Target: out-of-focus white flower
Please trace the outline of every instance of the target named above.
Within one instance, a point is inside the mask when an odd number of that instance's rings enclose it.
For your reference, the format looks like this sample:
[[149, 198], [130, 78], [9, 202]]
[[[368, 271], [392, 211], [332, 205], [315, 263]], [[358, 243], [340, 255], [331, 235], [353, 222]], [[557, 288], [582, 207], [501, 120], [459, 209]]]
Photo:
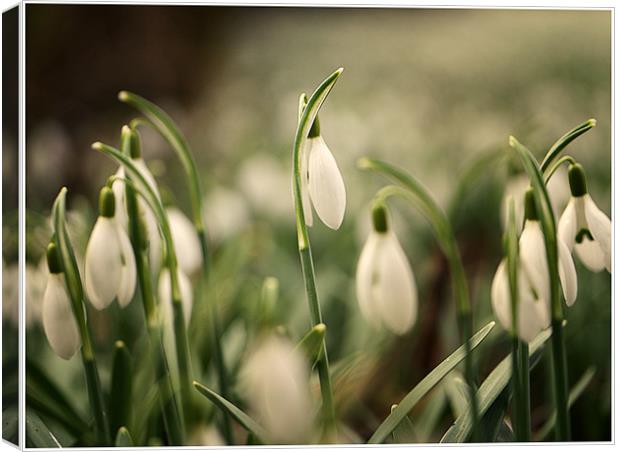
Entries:
[[304, 148], [301, 154], [301, 192], [305, 221], [308, 226], [312, 226], [313, 220], [311, 203], [322, 222], [332, 229], [337, 230], [342, 223], [346, 207], [346, 195], [345, 186], [338, 166], [331, 152], [320, 134], [317, 118], [309, 134]]
[[270, 336], [262, 339], [258, 345], [251, 353], [240, 373], [240, 386], [252, 411], [257, 415], [269, 436], [268, 441], [283, 444], [303, 444], [307, 442], [312, 432], [314, 408], [309, 389], [309, 366], [304, 355], [285, 338], [278, 336]]
[[378, 206], [373, 209], [373, 228], [363, 249], [358, 263], [356, 277], [356, 289], [358, 301], [362, 314], [370, 324], [376, 327], [383, 325], [396, 334], [401, 335], [409, 331], [414, 324], [417, 316], [417, 289], [413, 273], [406, 256], [394, 232], [388, 228], [387, 213], [384, 206]]
[[25, 326], [28, 328], [40, 322], [42, 314], [42, 302], [49, 275], [46, 259], [44, 257], [37, 266], [27, 263], [25, 267], [26, 278], [25, 283]]
[[115, 199], [112, 190], [105, 186], [101, 191], [100, 198], [100, 215], [94, 227], [86, 249], [85, 260], [85, 286], [86, 292], [91, 302], [96, 309], [100, 310], [106, 308], [116, 297], [121, 307], [125, 307], [131, 300], [135, 291], [136, 279], [136, 272], [135, 259], [132, 247], [126, 232], [115, 219]]
[[[547, 262], [545, 242], [543, 233], [535, 212], [532, 190], [526, 192], [525, 213], [526, 221], [519, 241], [518, 292], [518, 335], [525, 341], [529, 342], [550, 323], [550, 276]], [[495, 275], [491, 290], [492, 305], [496, 316], [504, 328], [508, 330], [512, 330], [512, 312], [507, 267], [503, 260]], [[558, 239], [558, 271], [563, 294], [568, 307], [575, 302], [577, 294], [577, 277], [573, 261], [568, 249], [562, 241]]]
[[188, 445], [199, 446], [225, 446], [226, 443], [221, 435], [217, 429], [212, 425], [207, 425], [201, 424], [192, 431], [189, 441]]
[[169, 207], [166, 210], [176, 254], [179, 266], [183, 272], [190, 275], [200, 268], [202, 260], [202, 255], [200, 242], [195, 228], [193, 224], [181, 210], [175, 207]]
[[605, 268], [611, 273], [611, 221], [596, 205], [587, 191], [585, 174], [580, 164], [574, 164], [569, 170], [569, 178], [572, 196], [560, 219], [558, 226], [559, 237], [571, 251], [573, 250], [588, 269], [594, 272], [598, 272]]
[[53, 244], [48, 247], [48, 264], [50, 272], [43, 298], [42, 315], [44, 332], [52, 349], [62, 358], [67, 360], [71, 358], [80, 347], [81, 341], [76, 321], [72, 311], [71, 302], [65, 286], [65, 280], [59, 262], [56, 248]]
[[257, 154], [244, 161], [240, 167], [237, 179], [240, 190], [256, 211], [268, 214], [283, 220], [291, 220], [292, 199], [283, 187], [287, 187], [289, 180], [288, 173], [281, 163], [269, 155], [263, 154]]
[[2, 263], [2, 284], [3, 288], [2, 297], [2, 305], [3, 319], [8, 319], [17, 328], [19, 325], [19, 269], [17, 264], [7, 265], [3, 258]]
[[221, 241], [234, 235], [242, 230], [248, 225], [250, 218], [247, 203], [243, 197], [236, 192], [228, 189], [220, 188], [216, 188], [204, 199], [204, 219], [207, 230], [211, 238], [217, 241]]

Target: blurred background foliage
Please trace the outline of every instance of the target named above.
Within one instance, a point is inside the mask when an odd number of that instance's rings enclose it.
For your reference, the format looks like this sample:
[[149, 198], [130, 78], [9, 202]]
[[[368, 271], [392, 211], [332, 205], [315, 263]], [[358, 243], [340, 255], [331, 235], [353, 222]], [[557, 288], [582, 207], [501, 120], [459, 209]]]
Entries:
[[[346, 70], [321, 113], [322, 132], [343, 173], [348, 199], [344, 225], [336, 233], [319, 224], [311, 229], [319, 294], [327, 324], [330, 359], [336, 366], [352, 366], [336, 384], [340, 415], [354, 433], [351, 440], [365, 440], [403, 395], [459, 344], [446, 264], [425, 221], [404, 203], [394, 202], [395, 227], [416, 274], [420, 297], [419, 317], [413, 331], [400, 339], [373, 332], [360, 316], [354, 290], [355, 265], [369, 226], [368, 202], [385, 181], [356, 169], [356, 159], [367, 154], [400, 165], [424, 183], [451, 216], [468, 273], [477, 329], [491, 319], [490, 284], [501, 255], [500, 203], [507, 179], [507, 136], [513, 134], [540, 158], [560, 135], [588, 118], [597, 118], [598, 126], [571, 145], [568, 152], [585, 165], [593, 198], [608, 215], [611, 209], [611, 14], [604, 11], [561, 11], [298, 8], [195, 7], [30, 4], [26, 6], [27, 218], [27, 358], [65, 392], [80, 413], [87, 413], [86, 391], [78, 357], [64, 363], [50, 351], [38, 320], [46, 270], [39, 266], [49, 235], [48, 217], [53, 199], [62, 185], [69, 187], [70, 223], [78, 256], [83, 254], [96, 214], [97, 190], [116, 169], [112, 162], [89, 148], [93, 140], [118, 144], [121, 127], [136, 115], [116, 98], [119, 89], [131, 90], [161, 105], [180, 126], [192, 146], [206, 189], [206, 222], [215, 255], [210, 299], [215, 299], [226, 321], [224, 339], [229, 367], [237, 363], [251, 340], [263, 278], [277, 276], [281, 291], [273, 319], [297, 339], [310, 326], [296, 246], [290, 176], [292, 143], [296, 125], [298, 95], [312, 90], [329, 72], [342, 65]], [[591, 274], [578, 261], [579, 301], [568, 311], [567, 342], [570, 385], [574, 384], [588, 367], [596, 366], [596, 376], [571, 411], [574, 440], [610, 440], [611, 427], [611, 298], [609, 273]], [[136, 299], [126, 310], [89, 311], [103, 382], [107, 384], [114, 340], [123, 339], [138, 362], [144, 339], [142, 308]], [[172, 152], [154, 132], [143, 129], [144, 154], [167, 200], [190, 213], [183, 173]], [[550, 367], [545, 359], [532, 374], [533, 429], [539, 428], [551, 414]], [[189, 329], [199, 375], [209, 380], [208, 311], [196, 303]], [[476, 352], [482, 379], [509, 351], [509, 337], [499, 326]], [[446, 405], [424, 440], [438, 441], [453, 419]], [[4, 259], [13, 266], [16, 254], [15, 230], [3, 231]], [[425, 422], [420, 414], [430, 402], [411, 413], [414, 422]], [[81, 441], [64, 428], [68, 445]], [[41, 412], [47, 423], [59, 424]], [[158, 418], [140, 420], [158, 424]]]

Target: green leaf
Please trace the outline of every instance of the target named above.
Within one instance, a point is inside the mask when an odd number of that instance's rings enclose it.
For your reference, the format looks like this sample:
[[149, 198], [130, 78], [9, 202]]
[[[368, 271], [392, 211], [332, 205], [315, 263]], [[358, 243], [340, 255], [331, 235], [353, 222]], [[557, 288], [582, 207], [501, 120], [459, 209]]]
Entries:
[[7, 441], [11, 442], [17, 446], [18, 440], [18, 411], [17, 406], [10, 406], [2, 412], [2, 438]]
[[504, 417], [512, 394], [512, 389], [510, 385], [507, 385], [479, 421], [479, 442], [493, 442], [497, 436], [504, 421]]
[[[413, 444], [419, 442], [418, 435], [415, 427], [410, 417], [407, 414], [394, 430], [392, 433], [393, 442], [399, 444]], [[393, 405], [391, 410], [392, 412], [396, 409], [397, 405]]]
[[127, 428], [122, 425], [118, 430], [115, 441], [115, 447], [133, 447], [134, 445], [133, 440]]
[[215, 392], [203, 385], [195, 381], [194, 380], [193, 385], [202, 395], [206, 397], [220, 409], [233, 417], [238, 422], [249, 432], [255, 435], [257, 438], [262, 439], [266, 438], [266, 432], [258, 423], [236, 406]]
[[[512, 374], [511, 355], [507, 355], [493, 370], [483, 382], [477, 392], [477, 396], [480, 416], [484, 416], [486, 412], [490, 409], [493, 403], [500, 395], [509, 382]], [[465, 442], [468, 438], [472, 429], [472, 424], [471, 411], [469, 409], [460, 416], [444, 435], [441, 440], [442, 443], [458, 443]], [[530, 361], [535, 360], [541, 355], [538, 352], [542, 347], [545, 342], [551, 335], [551, 329], [549, 328], [539, 334], [529, 345], [529, 351]]]
[[[368, 441], [369, 444], [378, 444], [383, 443], [386, 439], [404, 418], [412, 409], [433, 387], [465, 358], [466, 354], [466, 345], [462, 345], [435, 368], [401, 400], [397, 407], [381, 424]], [[496, 322], [490, 322], [473, 336], [470, 340], [472, 350], [478, 346], [490, 332], [494, 326]]]
[[120, 427], [129, 425], [131, 419], [132, 397], [133, 369], [132, 358], [124, 342], [119, 340], [115, 344], [112, 372], [110, 383], [109, 412], [110, 430], [113, 432], [119, 430]]
[[455, 418], [457, 418], [465, 412], [469, 407], [469, 399], [470, 389], [459, 370], [454, 370], [444, 381], [443, 385]]
[[421, 443], [429, 442], [436, 426], [440, 419], [445, 407], [447, 398], [443, 388], [437, 388], [430, 396], [430, 400], [416, 419], [415, 426]]
[[[594, 367], [589, 367], [584, 373], [571, 390], [569, 396], [568, 403], [569, 409], [574, 403], [580, 397], [594, 377], [596, 370]], [[534, 437], [535, 441], [543, 441], [551, 432], [554, 426], [557, 416], [554, 411], [547, 421]]]
[[26, 422], [26, 440], [29, 447], [44, 448], [61, 448], [62, 446], [55, 436], [51, 432], [45, 423], [41, 419], [36, 412], [31, 409], [27, 409], [25, 418]]
[[308, 358], [313, 367], [320, 357], [326, 332], [326, 325], [322, 323], [319, 324], [314, 326], [298, 343], [295, 348], [297, 350], [302, 350]]

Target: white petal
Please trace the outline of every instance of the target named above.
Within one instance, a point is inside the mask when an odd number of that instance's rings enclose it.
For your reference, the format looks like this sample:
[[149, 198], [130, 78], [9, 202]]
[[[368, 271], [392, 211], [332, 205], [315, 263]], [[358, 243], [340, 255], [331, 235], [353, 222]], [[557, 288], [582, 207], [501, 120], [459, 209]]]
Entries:
[[142, 204], [139, 202], [140, 210], [143, 216], [142, 217], [145, 227], [148, 245], [149, 259], [152, 274], [157, 274], [160, 268], [162, 259], [162, 239], [161, 237], [157, 219], [146, 203]]
[[64, 276], [61, 274], [53, 274], [49, 277], [43, 298], [42, 317], [44, 330], [51, 347], [62, 359], [70, 359], [79, 348], [81, 342], [76, 322], [71, 306], [69, 297], [65, 288]]
[[249, 403], [251, 410], [256, 414], [267, 431], [271, 442], [285, 444], [296, 444], [308, 442], [314, 420], [312, 415], [314, 409], [308, 385], [309, 369], [305, 357], [286, 339], [275, 336], [270, 336], [260, 342], [257, 348], [253, 350], [240, 373], [240, 387]]
[[563, 205], [570, 199], [572, 199], [567, 178], [567, 171], [562, 168], [554, 173], [546, 184], [554, 215], [557, 219]]
[[380, 327], [380, 319], [374, 309], [374, 304], [372, 301], [372, 289], [373, 267], [376, 261], [377, 247], [379, 240], [379, 234], [372, 230], [363, 248], [358, 262], [356, 274], [356, 293], [360, 310], [363, 316], [369, 324], [376, 328]]
[[380, 236], [373, 268], [372, 283], [372, 300], [374, 304], [374, 310], [378, 313], [386, 327], [394, 333], [400, 335], [406, 333], [413, 325], [416, 319], [417, 311], [417, 289], [412, 271], [407, 258], [394, 233], [389, 232]]
[[[191, 283], [186, 275], [179, 269], [177, 269], [177, 275], [179, 287], [183, 309], [184, 319], [187, 327], [191, 315], [193, 300], [193, 295]], [[160, 305], [172, 307], [171, 283], [170, 278], [170, 271], [165, 267], [160, 274], [158, 288], [158, 294], [160, 302]]]
[[491, 287], [491, 297], [492, 307], [495, 315], [504, 329], [508, 331], [512, 331], [512, 322], [510, 293], [505, 260], [503, 260], [498, 267], [493, 279]]
[[574, 249], [576, 254], [584, 265], [592, 272], [601, 272], [605, 267], [605, 256], [598, 242], [589, 239], [588, 237], [584, 236], [581, 243], [575, 243]]
[[192, 274], [201, 267], [202, 258], [201, 245], [196, 231], [193, 224], [182, 211], [174, 207], [166, 209], [179, 266], [185, 274]]
[[526, 268], [532, 284], [536, 291], [539, 299], [549, 300], [550, 292], [550, 285], [544, 237], [539, 222], [527, 219], [519, 242], [520, 252], [520, 259], [522, 263]]
[[144, 178], [148, 184], [155, 193], [158, 198], [160, 197], [156, 182], [154, 177], [151, 172], [142, 158], [132, 159], [132, 161], [137, 168], [140, 173]]
[[606, 269], [611, 273], [611, 220], [598, 208], [589, 195], [585, 195], [585, 214], [589, 229], [594, 239], [599, 245], [604, 256], [604, 261]]
[[122, 266], [121, 279], [117, 296], [118, 301], [121, 307], [126, 307], [132, 299], [135, 291], [136, 281], [136, 266], [134, 254], [131, 244], [126, 232], [121, 226], [117, 224], [117, 228], [120, 246], [120, 250], [122, 255]]
[[558, 267], [561, 284], [563, 291], [564, 297], [568, 306], [572, 306], [576, 299], [577, 295], [577, 276], [573, 261], [569, 249], [562, 240], [557, 240], [558, 248]]
[[300, 168], [301, 176], [301, 190], [302, 206], [306, 225], [310, 227], [313, 225], [313, 216], [308, 188], [309, 181], [308, 166], [309, 155], [312, 145], [310, 138], [306, 143], [302, 151]]
[[[127, 231], [128, 225], [128, 219], [125, 201], [125, 193], [126, 187], [124, 181], [116, 180], [112, 185], [112, 189], [114, 194], [115, 200], [115, 218], [118, 223]], [[115, 176], [124, 178], [125, 176], [124, 168], [121, 165], [115, 174]]]
[[86, 292], [91, 302], [96, 309], [101, 310], [108, 306], [116, 297], [121, 281], [121, 253], [117, 230], [117, 223], [111, 218], [99, 217], [90, 236], [85, 255], [85, 280]]
[[332, 229], [338, 229], [342, 223], [344, 216], [346, 205], [346, 195], [344, 183], [336, 161], [321, 136], [307, 140], [312, 142], [309, 155], [308, 169], [309, 179], [308, 188], [313, 205], [319, 217], [326, 225]]
[[567, 246], [570, 251], [572, 251], [575, 241], [577, 225], [577, 218], [575, 208], [575, 199], [571, 198], [563, 213], [562, 214], [558, 223], [558, 238]]
[[525, 193], [530, 184], [529, 179], [526, 175], [520, 173], [519, 175], [511, 177], [508, 181], [504, 190], [502, 216], [501, 218], [504, 229], [506, 229], [508, 221], [509, 207], [509, 203], [508, 201], [511, 196], [514, 201], [515, 209], [515, 218], [518, 232], [520, 232], [523, 224], [524, 210], [524, 199]]

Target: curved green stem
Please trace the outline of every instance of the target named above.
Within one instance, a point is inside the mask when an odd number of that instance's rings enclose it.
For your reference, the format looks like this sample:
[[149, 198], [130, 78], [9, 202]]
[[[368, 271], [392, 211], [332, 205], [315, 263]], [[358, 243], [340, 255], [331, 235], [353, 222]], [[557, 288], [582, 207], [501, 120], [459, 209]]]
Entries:
[[473, 441], [477, 441], [478, 431], [478, 403], [476, 395], [476, 382], [474, 364], [469, 340], [473, 330], [473, 318], [466, 276], [456, 240], [449, 222], [445, 214], [429, 194], [425, 187], [403, 170], [387, 163], [375, 159], [363, 158], [358, 162], [358, 166], [363, 169], [373, 170], [399, 183], [402, 186], [388, 186], [378, 192], [375, 199], [385, 199], [390, 196], [399, 195], [410, 201], [426, 218], [430, 223], [440, 247], [445, 255], [450, 269], [453, 290], [457, 307], [458, 324], [461, 335], [461, 342], [465, 344], [468, 353], [465, 359], [465, 374], [469, 389], [473, 423], [472, 436]]
[[[301, 113], [295, 137], [293, 152], [293, 187], [295, 202], [296, 223], [298, 243], [298, 249], [300, 257], [311, 318], [313, 326], [323, 323], [320, 306], [316, 289], [314, 269], [308, 232], [305, 220], [303, 208], [301, 186], [301, 166], [302, 150], [311, 127], [317, 115], [320, 108], [342, 72], [342, 67], [325, 79], [312, 95], [303, 109], [300, 104]], [[323, 413], [328, 433], [334, 430], [336, 425], [336, 418], [329, 369], [329, 363], [325, 340], [323, 338], [322, 349], [317, 365], [323, 403]]]
[[111, 146], [98, 142], [92, 145], [93, 149], [97, 150], [112, 157], [125, 168], [126, 172], [131, 178], [137, 193], [142, 196], [156, 217], [165, 243], [166, 255], [165, 262], [170, 274], [172, 306], [173, 310], [175, 338], [181, 388], [182, 407], [189, 407], [192, 395], [191, 384], [191, 365], [182, 303], [177, 272], [178, 264], [168, 218], [161, 202], [151, 187], [129, 157]]
[[101, 388], [99, 376], [88, 326], [82, 285], [77, 264], [71, 243], [66, 228], [66, 196], [67, 190], [64, 186], [60, 191], [54, 203], [52, 212], [54, 231], [54, 239], [60, 254], [66, 284], [71, 300], [72, 308], [78, 327], [82, 344], [81, 351], [82, 360], [84, 366], [89, 399], [95, 422], [98, 445], [106, 446], [111, 444], [111, 439], [106, 409]]
[[[132, 128], [142, 125], [151, 125], [168, 142], [181, 162], [186, 175], [186, 180], [190, 197], [193, 223], [198, 235], [201, 249], [202, 265], [202, 280], [205, 285], [209, 282], [210, 259], [204, 222], [203, 207], [203, 194], [198, 169], [192, 153], [186, 139], [172, 118], [156, 105], [136, 94], [126, 91], [121, 91], [118, 96], [120, 100], [129, 104], [146, 116], [147, 120], [135, 119], [131, 122]], [[218, 379], [220, 393], [225, 398], [229, 398], [228, 377], [220, 339], [220, 321], [216, 303], [210, 302], [210, 328], [213, 353]], [[223, 432], [228, 444], [232, 444], [232, 431], [229, 417], [223, 413]]]
[[575, 159], [570, 156], [563, 156], [552, 164], [544, 175], [545, 184], [548, 184], [551, 178], [556, 171], [565, 163], [572, 164], [576, 163]]
[[540, 170], [545, 173], [547, 169], [559, 155], [564, 148], [574, 140], [592, 128], [596, 126], [596, 119], [591, 118], [568, 132], [556, 141], [551, 147], [544, 158], [540, 166]]
[[[117, 178], [126, 183], [125, 197], [127, 210], [129, 234], [135, 257], [137, 274], [145, 316], [146, 325], [149, 338], [149, 343], [154, 359], [153, 368], [160, 395], [159, 400], [164, 421], [164, 425], [170, 445], [184, 445], [184, 421], [176, 395], [174, 394], [172, 381], [163, 341], [163, 332], [153, 290], [144, 226], [139, 211], [135, 187], [131, 179]], [[125, 155], [131, 155], [128, 147], [132, 144], [130, 138], [125, 132], [122, 137], [122, 149]]]
[[542, 172], [531, 152], [515, 138], [511, 136], [509, 141], [510, 146], [517, 152], [528, 175], [534, 191], [534, 200], [544, 236], [546, 253], [550, 282], [550, 297], [552, 324], [552, 342], [554, 385], [554, 394], [557, 413], [556, 436], [559, 441], [570, 441], [570, 427], [568, 407], [568, 384], [566, 362], [566, 354], [562, 328], [564, 317], [562, 302], [560, 298], [560, 285], [558, 265], [558, 256], [556, 226], [553, 212], [548, 192], [547, 192]]

